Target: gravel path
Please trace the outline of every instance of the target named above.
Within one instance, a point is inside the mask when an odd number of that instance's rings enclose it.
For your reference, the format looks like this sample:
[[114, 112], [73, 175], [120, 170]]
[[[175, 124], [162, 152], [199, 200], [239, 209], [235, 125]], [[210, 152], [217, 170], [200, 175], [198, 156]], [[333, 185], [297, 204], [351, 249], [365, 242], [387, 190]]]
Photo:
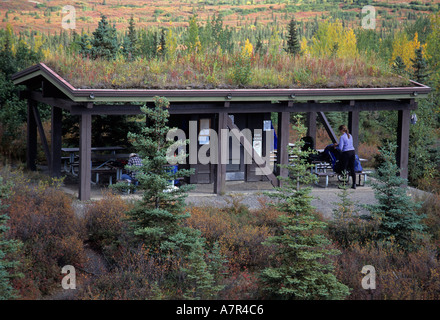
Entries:
[[[274, 192], [270, 184], [266, 183], [240, 183], [232, 182], [227, 184], [227, 192], [223, 195], [217, 195], [213, 193], [213, 185], [197, 185], [196, 189], [190, 192], [186, 200], [186, 204], [194, 206], [213, 205], [220, 207], [228, 206], [233, 198], [239, 198], [240, 202], [246, 205], [251, 209], [257, 209], [260, 205], [259, 198], [271, 199], [264, 193], [269, 192]], [[312, 205], [326, 217], [331, 217], [332, 210], [337, 207], [335, 203], [339, 201], [338, 194], [341, 190], [335, 185], [329, 185], [328, 189], [316, 186], [312, 190], [313, 201]], [[350, 198], [358, 204], [370, 204], [375, 202], [374, 191], [369, 187], [359, 187], [355, 190], [350, 190]], [[96, 200], [102, 198], [102, 190], [95, 188], [92, 192], [92, 200]], [[138, 200], [141, 196], [140, 192], [133, 195], [123, 195], [128, 200]], [[69, 192], [76, 196], [75, 191], [69, 188], [65, 188], [66, 192]], [[79, 202], [76, 205], [80, 207], [84, 205]], [[360, 212], [365, 213], [361, 208]]]
[[[269, 182], [258, 182], [254, 183], [234, 182], [231, 181], [226, 184], [226, 192], [224, 196], [219, 196], [213, 193], [213, 184], [208, 185], [204, 184], [196, 185], [195, 190], [190, 191], [186, 201], [188, 205], [198, 206], [209, 205], [214, 205], [220, 207], [227, 206], [234, 197], [238, 197], [242, 203], [246, 205], [251, 209], [259, 208], [260, 205], [259, 198], [268, 198], [264, 192], [274, 192]], [[336, 203], [340, 201], [338, 195], [341, 190], [337, 188], [337, 181], [330, 181], [329, 186], [325, 188], [317, 186], [313, 186], [312, 193], [313, 198], [312, 205], [327, 218], [331, 218], [333, 209], [337, 207]], [[356, 203], [360, 213], [368, 213], [361, 206], [365, 204], [371, 204], [376, 203], [373, 189], [369, 186], [360, 186], [355, 190], [349, 189], [349, 198]], [[92, 200], [96, 200], [101, 198], [103, 189], [95, 188], [92, 188]], [[77, 186], [70, 187], [66, 186], [64, 190], [76, 197], [78, 196]], [[135, 200], [140, 199], [142, 193], [138, 192], [137, 194], [131, 195], [123, 195], [128, 200]], [[409, 187], [408, 192], [413, 195], [425, 195], [420, 191]], [[76, 204], [79, 213], [84, 205], [78, 201]]]
[[[227, 206], [233, 197], [238, 197], [242, 203], [246, 205], [251, 209], [257, 209], [260, 205], [258, 198], [265, 198], [269, 199], [269, 197], [265, 195], [263, 191], [233, 191], [228, 193], [224, 196], [219, 196], [212, 194], [194, 193], [190, 193], [187, 199], [187, 204], [196, 206], [212, 204], [220, 207]], [[338, 206], [335, 203], [339, 201], [338, 194], [341, 190], [335, 187], [323, 188], [315, 187], [312, 191], [312, 195], [314, 198], [312, 201], [312, 205], [327, 218], [332, 217], [332, 210]], [[374, 192], [371, 187], [359, 187], [355, 190], [349, 190], [350, 199], [359, 205], [366, 204], [371, 204], [376, 202], [374, 195]], [[360, 208], [360, 213], [366, 213], [366, 210]]]

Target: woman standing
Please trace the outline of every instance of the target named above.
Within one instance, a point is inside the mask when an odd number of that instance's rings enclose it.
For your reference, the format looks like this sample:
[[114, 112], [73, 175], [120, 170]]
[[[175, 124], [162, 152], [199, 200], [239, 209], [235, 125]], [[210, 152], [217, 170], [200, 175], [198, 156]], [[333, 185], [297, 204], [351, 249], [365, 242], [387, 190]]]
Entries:
[[352, 178], [352, 188], [356, 190], [356, 185], [355, 162], [355, 150], [353, 144], [353, 137], [349, 133], [348, 129], [345, 125], [341, 125], [339, 128], [341, 135], [339, 142], [339, 144], [335, 144], [341, 153], [341, 160], [340, 158], [342, 171], [343, 172], [349, 173]]

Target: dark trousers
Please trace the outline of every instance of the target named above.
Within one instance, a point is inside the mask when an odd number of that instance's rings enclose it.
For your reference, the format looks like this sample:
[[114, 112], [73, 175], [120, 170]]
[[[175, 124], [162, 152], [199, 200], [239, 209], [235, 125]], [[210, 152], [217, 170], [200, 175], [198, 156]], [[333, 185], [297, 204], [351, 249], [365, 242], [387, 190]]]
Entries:
[[355, 151], [353, 150], [349, 150], [351, 151], [346, 151], [341, 153], [341, 163], [342, 173], [344, 170], [352, 177], [352, 181], [353, 185], [356, 184], [355, 164]]

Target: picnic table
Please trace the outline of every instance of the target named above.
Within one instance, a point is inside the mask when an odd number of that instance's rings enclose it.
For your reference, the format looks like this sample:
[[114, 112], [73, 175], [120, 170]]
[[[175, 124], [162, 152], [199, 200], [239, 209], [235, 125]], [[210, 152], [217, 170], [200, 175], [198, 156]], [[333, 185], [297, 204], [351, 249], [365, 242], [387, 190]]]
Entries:
[[[333, 171], [333, 168], [331, 163], [324, 161], [319, 160], [317, 161], [312, 161], [313, 166], [312, 166], [311, 170], [318, 178], [323, 177], [325, 178], [325, 187], [328, 187], [329, 182], [329, 178], [332, 177], [339, 175]], [[368, 170], [364, 170], [360, 172], [356, 172], [356, 176], [360, 177], [359, 178], [359, 182], [355, 184], [359, 186], [363, 186], [367, 180], [367, 175], [371, 173], [372, 172]], [[359, 158], [359, 162], [364, 162], [368, 161], [367, 159]], [[361, 179], [363, 176], [364, 184], [361, 184]], [[319, 185], [317, 181], [316, 183], [318, 185]]]
[[[92, 173], [96, 174], [95, 184], [99, 182], [99, 174], [109, 174], [116, 173], [116, 179], [119, 180], [122, 174], [123, 166], [116, 166], [112, 163], [118, 159], [126, 158], [130, 155], [126, 154], [116, 153], [116, 151], [124, 150], [124, 147], [116, 146], [109, 146], [107, 147], [91, 147], [92, 155]], [[79, 162], [78, 163], [79, 158], [78, 154], [80, 149], [77, 147], [72, 147], [70, 148], [61, 148], [62, 151], [70, 155], [67, 157], [63, 157], [64, 163], [64, 167], [65, 171], [77, 175], [74, 168], [78, 168]], [[112, 184], [112, 177], [110, 174], [110, 184]], [[105, 154], [101, 152], [110, 152], [110, 154]], [[93, 163], [95, 164], [93, 167]]]

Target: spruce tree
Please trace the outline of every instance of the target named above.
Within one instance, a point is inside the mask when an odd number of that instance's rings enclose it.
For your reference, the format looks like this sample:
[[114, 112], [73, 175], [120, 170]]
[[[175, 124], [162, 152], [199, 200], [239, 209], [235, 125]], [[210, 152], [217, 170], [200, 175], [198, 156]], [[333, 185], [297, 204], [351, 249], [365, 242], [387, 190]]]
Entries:
[[138, 54], [137, 47], [137, 37], [134, 20], [133, 16], [132, 15], [129, 21], [129, 25], [127, 34], [124, 36], [123, 41], [122, 48], [122, 52], [125, 58], [130, 61], [134, 59], [137, 55]]
[[262, 52], [263, 42], [262, 44], [261, 34], [258, 34], [255, 47], [255, 53], [257, 54], [261, 54]]
[[413, 71], [413, 80], [414, 80], [420, 83], [424, 83], [427, 79], [429, 75], [428, 71], [428, 67], [426, 59], [423, 56], [422, 49], [421, 47], [415, 50], [415, 58], [411, 59]]
[[394, 61], [392, 67], [393, 72], [394, 72], [399, 75], [401, 75], [403, 76], [407, 74], [406, 67], [406, 66], [401, 56], [397, 56]]
[[311, 173], [308, 158], [311, 151], [302, 148], [305, 142], [300, 138], [306, 136], [306, 128], [300, 122], [301, 117], [297, 116], [294, 120], [298, 123], [293, 127], [298, 131], [300, 137], [289, 151], [290, 156], [292, 156], [293, 164], [282, 166], [289, 170], [289, 178], [280, 178], [283, 182], [281, 187], [277, 189], [278, 193], [268, 195], [277, 199], [276, 208], [285, 214], [280, 217], [281, 228], [280, 232], [263, 243], [275, 247], [273, 266], [265, 269], [260, 275], [264, 290], [268, 292], [270, 298], [281, 299], [342, 299], [349, 294], [349, 289], [344, 284], [340, 283], [332, 272], [334, 266], [327, 259], [339, 252], [328, 248], [331, 243], [322, 232], [326, 227], [326, 223], [318, 219], [311, 204], [312, 199], [310, 185], [317, 178]]
[[[186, 192], [190, 189], [190, 185], [185, 185], [178, 188], [171, 188], [171, 181], [179, 177], [184, 177], [192, 174], [192, 170], [179, 170], [174, 173], [169, 165], [170, 158], [167, 154], [168, 148], [175, 142], [167, 140], [167, 134], [171, 129], [167, 126], [169, 114], [169, 101], [163, 97], [154, 97], [155, 108], [149, 108], [144, 105], [141, 109], [146, 116], [148, 124], [143, 127], [140, 133], [129, 133], [129, 137], [142, 160], [142, 166], [129, 169], [136, 170], [136, 178], [139, 182], [137, 188], [143, 190], [143, 197], [128, 214], [131, 226], [135, 235], [148, 247], [165, 255], [180, 250], [188, 252], [199, 234], [190, 228], [184, 227], [181, 223], [190, 215], [185, 210], [185, 204]], [[180, 161], [185, 155], [181, 154], [174, 158]]]
[[128, 34], [129, 35], [127, 35], [132, 45], [135, 46], [137, 42], [137, 35], [136, 31], [135, 26], [133, 15], [132, 15], [129, 21]]
[[194, 245], [192, 250], [188, 256], [189, 267], [182, 270], [187, 273], [187, 283], [184, 297], [188, 299], [193, 299], [197, 300], [202, 299], [211, 299], [216, 298], [217, 294], [223, 287], [223, 286], [216, 284], [216, 275], [212, 273], [210, 267], [205, 260], [206, 251], [204, 247], [204, 238], [198, 238]]
[[383, 161], [373, 176], [377, 180], [370, 183], [374, 189], [377, 202], [378, 203], [364, 206], [370, 211], [372, 219], [378, 224], [372, 235], [376, 241], [382, 242], [386, 244], [395, 244], [402, 250], [408, 252], [415, 250], [420, 246], [419, 239], [425, 232], [425, 225], [421, 222], [425, 215], [416, 213], [420, 205], [414, 202], [406, 191], [407, 180], [402, 178], [398, 175], [400, 170], [396, 163], [396, 144], [388, 142], [380, 151]]
[[295, 20], [296, 19], [291, 19], [291, 20], [288, 27], [288, 33], [287, 46], [286, 51], [291, 54], [293, 55], [297, 55], [300, 53], [301, 49], [297, 28], [297, 24]]
[[9, 195], [10, 185], [2, 183], [4, 178], [0, 177], [0, 300], [9, 300], [18, 298], [16, 291], [11, 285], [10, 280], [21, 275], [10, 272], [18, 266], [18, 261], [10, 261], [7, 256], [14, 253], [19, 249], [20, 245], [19, 241], [7, 239], [6, 235], [9, 228], [6, 224], [9, 218], [3, 211], [8, 207], [2, 203], [2, 199], [6, 199]]
[[92, 50], [91, 48], [92, 58], [96, 59], [99, 58], [103, 59], [110, 60], [115, 58], [118, 51], [118, 43], [115, 26], [111, 26], [108, 21], [106, 16], [103, 14], [97, 28], [93, 33], [93, 37], [91, 40]]
[[92, 41], [91, 37], [87, 34], [83, 34], [79, 39], [77, 43], [79, 50], [80, 55], [84, 58], [92, 58], [92, 50], [93, 46], [92, 45]]

